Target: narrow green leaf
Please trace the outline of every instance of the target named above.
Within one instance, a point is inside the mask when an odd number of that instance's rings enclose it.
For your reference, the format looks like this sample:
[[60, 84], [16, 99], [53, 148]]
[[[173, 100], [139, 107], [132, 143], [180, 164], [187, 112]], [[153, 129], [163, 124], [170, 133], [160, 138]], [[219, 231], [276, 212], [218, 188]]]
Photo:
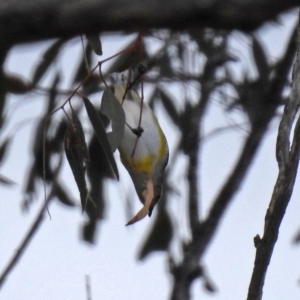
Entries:
[[96, 54], [100, 56], [104, 53], [102, 51], [102, 46], [99, 34], [86, 34], [86, 38], [88, 39], [89, 43], [90, 44], [92, 48], [95, 53]]
[[265, 51], [263, 47], [257, 38], [253, 35], [252, 38], [252, 48], [254, 61], [259, 74], [258, 75], [263, 79], [267, 79], [270, 71], [270, 67], [268, 61]]
[[27, 82], [18, 76], [10, 74], [5, 74], [4, 76], [5, 84], [5, 88], [7, 92], [15, 94], [23, 94], [31, 90], [32, 86]]
[[47, 49], [39, 63], [36, 68], [34, 72], [32, 82], [32, 86], [35, 86], [40, 80], [54, 61], [58, 54], [62, 45], [66, 42], [66, 39], [60, 39], [55, 42]]
[[[87, 44], [86, 48], [85, 46], [85, 51], [83, 51], [82, 55], [81, 60], [78, 67], [76, 72], [74, 72], [75, 74], [73, 80], [72, 79], [73, 84], [75, 84], [82, 81], [89, 73], [89, 70], [86, 68], [91, 66], [92, 58], [92, 48], [90, 44]], [[88, 67], [87, 65], [88, 62]]]
[[85, 150], [87, 146], [85, 142], [83, 131], [81, 124], [78, 118], [74, 118], [75, 113], [73, 113], [73, 119], [70, 123], [66, 134], [65, 141], [65, 151], [67, 159], [71, 168], [72, 172], [80, 193], [81, 202], [82, 206], [82, 211], [84, 211], [87, 203], [88, 197], [88, 191], [85, 178], [86, 165], [87, 161], [87, 154]]
[[175, 108], [173, 99], [163, 90], [160, 87], [158, 90], [162, 104], [163, 104], [168, 114], [172, 120], [174, 124], [178, 126], [179, 125], [180, 117], [178, 113]]
[[102, 147], [104, 151], [104, 153], [112, 168], [117, 178], [118, 179], [119, 179], [119, 175], [116, 163], [110, 147], [109, 142], [107, 138], [106, 132], [103, 125], [100, 117], [97, 111], [94, 106], [90, 101], [89, 99], [83, 96], [82, 96], [86, 109], [88, 115], [96, 134]]
[[167, 251], [173, 235], [173, 228], [171, 220], [165, 208], [161, 207], [160, 208], [152, 228], [150, 230], [142, 248], [141, 249], [138, 258], [143, 261], [150, 253], [157, 251]]
[[62, 119], [60, 123], [57, 125], [56, 130], [53, 136], [52, 141], [53, 152], [57, 153], [61, 153], [62, 147], [63, 149], [63, 144], [65, 137], [66, 132], [68, 128], [68, 122], [65, 118], [63, 119]]
[[0, 183], [6, 185], [12, 185], [16, 183], [12, 180], [3, 175], [0, 174]]
[[56, 195], [57, 200], [61, 202], [63, 204], [70, 207], [74, 207], [75, 205], [75, 204], [74, 200], [70, 198], [69, 194], [62, 185], [56, 182], [53, 188], [52, 192], [55, 197]]
[[81, 123], [76, 114], [73, 110], [72, 112], [72, 122], [77, 134], [76, 138], [78, 139], [78, 148], [77, 150], [83, 163], [84, 167], [86, 167], [89, 162], [89, 156], [87, 146], [85, 139], [84, 132]]
[[164, 77], [171, 78], [174, 76], [174, 72], [172, 66], [172, 59], [169, 55], [168, 52], [164, 52], [160, 60], [160, 66], [159, 64], [160, 72], [160, 76]]
[[213, 52], [213, 47], [205, 38], [204, 30], [200, 28], [193, 28], [195, 29], [190, 29], [188, 32], [191, 37], [197, 44], [201, 53], [207, 57], [209, 57]]
[[207, 292], [211, 293], [215, 293], [217, 290], [214, 284], [209, 280], [207, 279], [209, 278], [205, 277], [203, 284], [204, 287]]
[[106, 89], [103, 93], [101, 105], [100, 112], [109, 118], [112, 122], [112, 132], [107, 135], [108, 140], [110, 144], [113, 153], [118, 147], [122, 140], [124, 135], [125, 125], [125, 114], [123, 109], [120, 103], [114, 94], [111, 89]]
[[[146, 61], [148, 58], [147, 47], [145, 47], [144, 43], [142, 43], [140, 52], [135, 50], [137, 49], [133, 46], [136, 45], [136, 36], [131, 42], [126, 45], [123, 49], [124, 52], [122, 53], [115, 59], [114, 60], [112, 64], [107, 71], [106, 74], [111, 74], [115, 72], [119, 72], [118, 73], [122, 72], [126, 70], [131, 66], [137, 64], [140, 60], [138, 53], [143, 53], [143, 59]], [[131, 48], [134, 49], [129, 51], [126, 49], [131, 49]]]
[[101, 146], [94, 132], [88, 146], [90, 159], [91, 159], [92, 163], [88, 165], [87, 172], [90, 184], [90, 196], [94, 201], [96, 205], [95, 207], [90, 201], [87, 204], [86, 211], [88, 218], [87, 222], [85, 222], [82, 228], [82, 236], [85, 241], [93, 244], [95, 241], [95, 237], [97, 230], [97, 226], [101, 220], [105, 218], [105, 214], [107, 197], [104, 190], [106, 178], [115, 178], [114, 174], [107, 159], [106, 159], [103, 148]]
[[4, 158], [6, 153], [7, 153], [7, 149], [9, 145], [10, 141], [10, 140], [8, 137], [2, 144], [0, 147], [0, 162], [1, 164]]

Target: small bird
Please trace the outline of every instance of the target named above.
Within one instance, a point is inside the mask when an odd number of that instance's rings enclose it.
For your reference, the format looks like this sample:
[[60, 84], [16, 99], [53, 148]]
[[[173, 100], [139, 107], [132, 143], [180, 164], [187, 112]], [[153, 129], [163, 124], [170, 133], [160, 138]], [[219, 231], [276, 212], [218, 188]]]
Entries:
[[168, 161], [169, 151], [167, 142], [164, 134], [152, 110], [147, 104], [142, 102], [141, 98], [137, 92], [132, 88], [128, 90], [128, 85], [123, 75], [114, 72], [113, 77], [115, 82], [113, 88], [115, 96], [122, 105], [124, 110], [126, 119], [124, 136], [118, 148], [120, 153], [122, 163], [128, 171], [134, 184], [135, 188], [140, 200], [144, 206], [126, 225], [130, 225], [144, 218], [147, 214], [151, 216], [154, 207], [160, 198], [163, 182], [164, 171]]

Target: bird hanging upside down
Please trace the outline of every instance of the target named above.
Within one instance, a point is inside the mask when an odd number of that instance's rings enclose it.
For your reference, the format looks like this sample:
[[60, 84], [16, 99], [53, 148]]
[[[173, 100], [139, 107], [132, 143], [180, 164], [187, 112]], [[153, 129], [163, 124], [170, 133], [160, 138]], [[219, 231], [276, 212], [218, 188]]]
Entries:
[[140, 200], [144, 206], [126, 225], [130, 225], [144, 218], [147, 214], [151, 216], [154, 207], [160, 198], [163, 182], [163, 177], [165, 168], [168, 162], [169, 151], [167, 142], [164, 134], [151, 108], [145, 102], [144, 104], [136, 91], [131, 89], [126, 92], [127, 82], [121, 74], [114, 73], [113, 76], [115, 83], [113, 87], [115, 96], [121, 103], [125, 113], [126, 123], [124, 136], [118, 149], [120, 153], [122, 163], [128, 171], [131, 177]]

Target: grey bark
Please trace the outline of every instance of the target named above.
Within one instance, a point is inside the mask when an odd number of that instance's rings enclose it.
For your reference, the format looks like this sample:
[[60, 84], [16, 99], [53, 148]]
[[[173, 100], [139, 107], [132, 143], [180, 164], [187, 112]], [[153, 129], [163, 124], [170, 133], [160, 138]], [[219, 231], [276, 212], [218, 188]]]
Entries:
[[252, 30], [258, 27], [267, 20], [273, 19], [280, 13], [289, 9], [299, 6], [300, 0], [226, 0], [222, 1], [216, 0], [153, 0], [149, 1], [131, 0], [70, 0], [66, 1], [54, 0], [1, 0], [0, 5], [0, 35], [1, 43], [12, 45], [19, 43], [57, 37], [70, 37], [86, 32], [121, 31], [137, 31], [164, 28], [179, 30], [195, 27], [208, 27], [228, 29]]

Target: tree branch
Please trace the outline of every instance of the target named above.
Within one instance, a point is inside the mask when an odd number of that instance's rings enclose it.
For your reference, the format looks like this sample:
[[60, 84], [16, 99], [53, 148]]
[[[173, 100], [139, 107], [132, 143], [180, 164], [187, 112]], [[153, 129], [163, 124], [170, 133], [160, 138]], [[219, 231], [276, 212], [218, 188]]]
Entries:
[[174, 0], [154, 0], [150, 2], [137, 0], [116, 0], [112, 1], [104, 0], [71, 0], [67, 1], [53, 0], [33, 0], [29, 1], [9, 0], [2, 0], [0, 4], [0, 37], [2, 43], [12, 45], [18, 43], [56, 37], [69, 37], [88, 32], [117, 31], [138, 31], [156, 28], [166, 28], [179, 30], [202, 26], [216, 28], [230, 29], [253, 30], [265, 22], [274, 18], [282, 12], [300, 5], [300, 0], [226, 0], [222, 1], [216, 0], [190, 0], [186, 1]]
[[266, 212], [264, 234], [262, 238], [257, 235], [254, 240], [257, 249], [252, 276], [249, 287], [247, 300], [260, 300], [262, 297], [263, 287], [268, 266], [270, 262], [274, 247], [277, 240], [281, 223], [292, 194], [297, 173], [300, 155], [300, 116], [296, 123], [291, 149], [289, 139], [293, 123], [294, 123], [296, 114], [299, 108], [300, 99], [300, 26], [298, 23], [297, 56], [293, 73], [293, 84], [290, 96], [285, 108], [279, 130], [277, 142], [277, 157], [283, 158], [279, 163], [279, 172], [267, 213]]
[[31, 240], [32, 239], [39, 228], [45, 216], [46, 211], [50, 201], [52, 197], [52, 194], [50, 194], [38, 213], [32, 225], [17, 249], [6, 267], [0, 276], [0, 290], [5, 282], [5, 281], [10, 272], [12, 271], [25, 251]]
[[286, 80], [286, 77], [282, 78], [281, 74], [287, 74], [291, 67], [295, 51], [295, 34], [292, 36], [284, 55], [277, 65], [273, 76], [261, 91], [260, 96], [261, 109], [264, 113], [257, 120], [253, 125], [250, 133], [244, 145], [240, 156], [230, 175], [214, 201], [207, 217], [197, 228], [192, 239], [188, 244], [184, 245], [184, 253], [182, 262], [173, 268], [174, 281], [171, 299], [174, 300], [189, 299], [190, 295], [189, 293], [191, 284], [197, 277], [201, 276], [202, 272], [199, 261], [205, 252], [216, 232], [227, 208], [234, 198], [234, 196], [239, 189], [248, 171], [255, 156], [270, 122], [274, 115], [281, 99]]

